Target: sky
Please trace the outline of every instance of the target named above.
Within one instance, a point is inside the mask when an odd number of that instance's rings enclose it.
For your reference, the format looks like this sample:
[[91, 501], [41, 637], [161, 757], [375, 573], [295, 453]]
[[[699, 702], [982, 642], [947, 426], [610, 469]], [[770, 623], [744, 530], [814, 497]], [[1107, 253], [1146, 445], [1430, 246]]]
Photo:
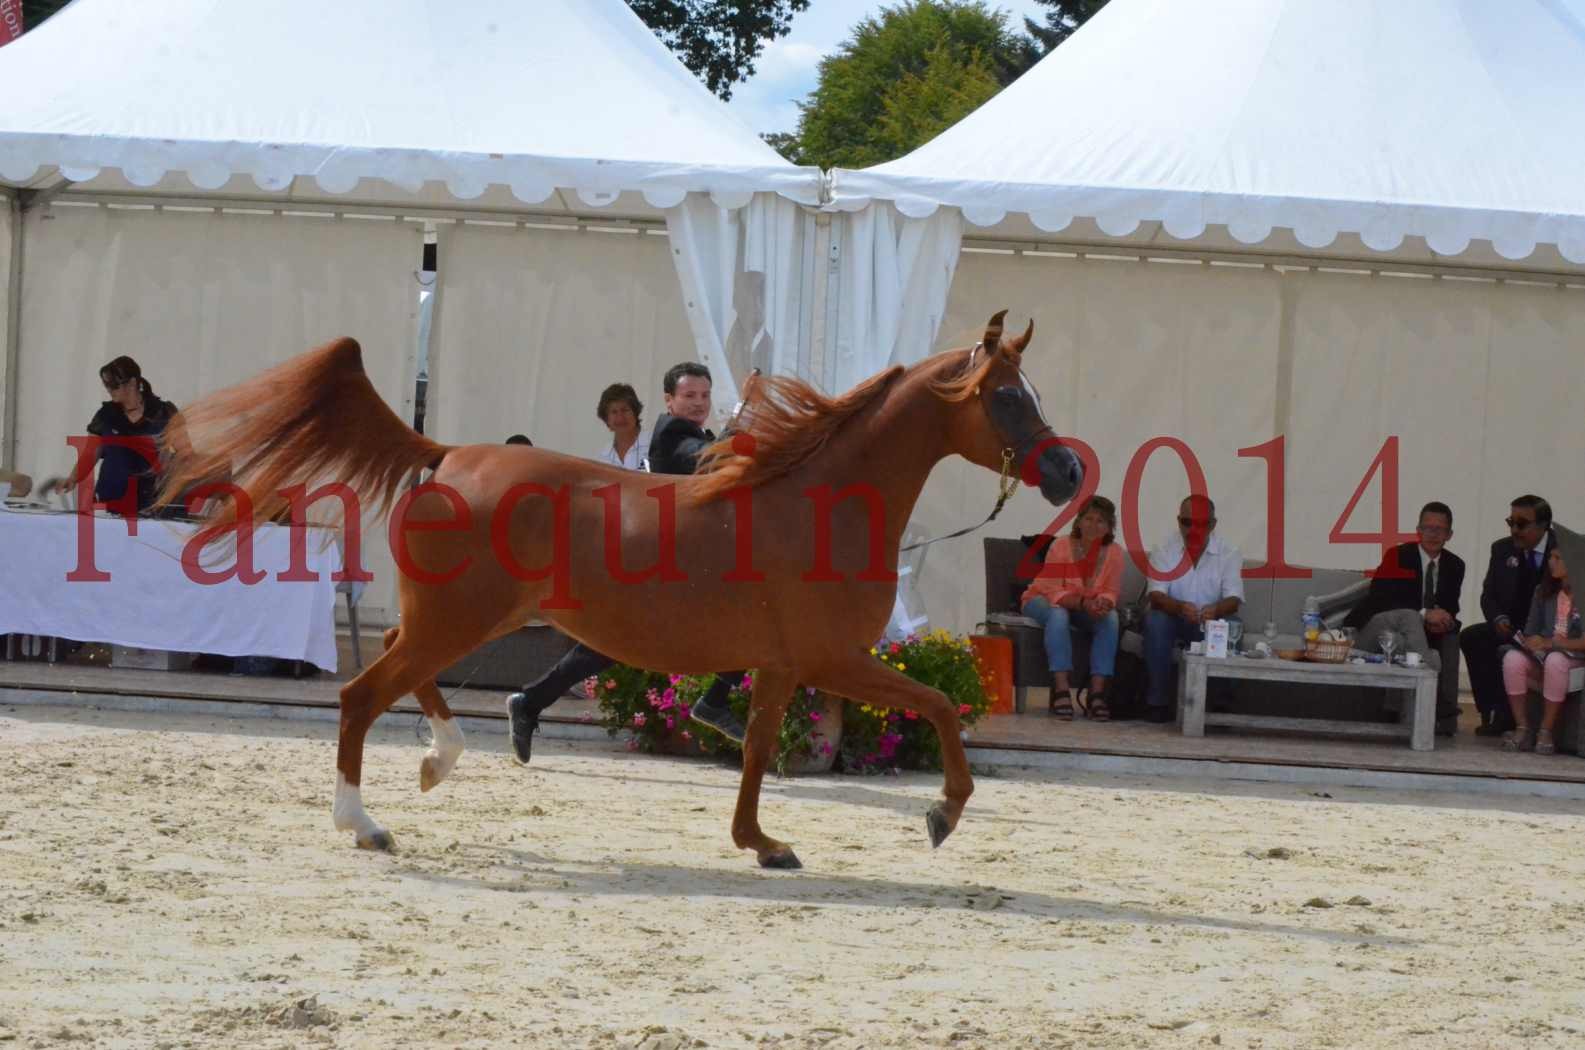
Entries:
[[[847, 39], [853, 26], [864, 17], [877, 15], [884, 6], [898, 6], [898, 0], [812, 0], [809, 9], [793, 17], [790, 34], [768, 45], [756, 63], [755, 76], [735, 86], [730, 106], [756, 132], [794, 131], [799, 115], [798, 104], [816, 87], [818, 62]], [[987, 6], [1009, 12], [1009, 27], [1022, 32], [1024, 16], [1040, 17], [1046, 11], [1031, 0], [987, 0]]]

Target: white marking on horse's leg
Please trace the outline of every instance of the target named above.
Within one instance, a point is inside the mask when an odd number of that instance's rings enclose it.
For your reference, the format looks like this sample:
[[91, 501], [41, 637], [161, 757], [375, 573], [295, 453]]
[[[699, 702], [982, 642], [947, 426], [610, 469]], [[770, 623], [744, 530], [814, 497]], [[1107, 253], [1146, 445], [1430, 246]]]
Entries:
[[428, 718], [432, 733], [432, 744], [421, 762], [420, 777], [420, 789], [426, 792], [443, 781], [450, 773], [464, 748], [463, 733], [454, 718]]
[[334, 826], [341, 831], [351, 831], [355, 833], [357, 845], [367, 849], [389, 849], [392, 844], [391, 836], [369, 817], [362, 804], [360, 786], [348, 784], [343, 773], [338, 771], [333, 812]]

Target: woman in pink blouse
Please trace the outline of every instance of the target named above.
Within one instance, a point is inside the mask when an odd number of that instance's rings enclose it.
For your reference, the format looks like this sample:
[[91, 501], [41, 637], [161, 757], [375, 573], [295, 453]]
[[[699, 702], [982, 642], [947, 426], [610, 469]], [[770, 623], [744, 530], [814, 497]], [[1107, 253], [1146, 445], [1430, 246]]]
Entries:
[[1123, 551], [1114, 542], [1116, 515], [1113, 502], [1097, 495], [1084, 505], [1069, 536], [1052, 540], [1042, 570], [1021, 597], [1022, 612], [1042, 624], [1049, 667], [1053, 676], [1049, 713], [1064, 720], [1073, 720], [1074, 710], [1069, 678], [1073, 666], [1070, 627], [1090, 636], [1090, 684], [1085, 711], [1092, 720], [1105, 721], [1110, 718], [1106, 695], [1107, 681], [1113, 674], [1119, 635], [1117, 608], [1123, 570]]
[[[1571, 671], [1585, 664], [1585, 640], [1580, 609], [1574, 604], [1567, 569], [1559, 550], [1555, 546], [1549, 554], [1546, 576], [1535, 592], [1525, 629], [1505, 652], [1502, 666], [1505, 688], [1517, 728], [1503, 736], [1504, 750], [1554, 754], [1556, 749], [1553, 735], [1566, 699]], [[1539, 686], [1545, 702], [1539, 733], [1530, 726], [1528, 693]]]

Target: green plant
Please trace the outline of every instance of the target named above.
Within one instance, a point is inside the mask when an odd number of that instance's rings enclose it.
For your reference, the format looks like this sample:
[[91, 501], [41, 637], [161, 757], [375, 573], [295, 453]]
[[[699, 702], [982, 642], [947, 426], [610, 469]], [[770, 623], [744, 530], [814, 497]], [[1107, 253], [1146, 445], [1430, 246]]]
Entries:
[[[740, 754], [739, 746], [710, 728], [690, 721], [689, 713], [715, 679], [713, 675], [664, 675], [616, 664], [591, 681], [591, 693], [599, 704], [601, 723], [610, 735], [627, 734], [629, 749], [650, 753], [683, 750], [694, 746], [706, 753]], [[843, 713], [840, 758], [843, 771], [869, 773], [898, 769], [941, 768], [940, 742], [933, 726], [918, 713], [849, 702]], [[982, 682], [981, 669], [968, 639], [940, 630], [899, 643], [888, 643], [871, 649], [873, 656], [910, 678], [940, 690], [955, 705], [962, 725], [972, 725], [989, 712], [991, 699]], [[791, 762], [832, 746], [819, 731], [826, 698], [814, 689], [799, 687], [779, 730], [775, 761], [778, 773], [784, 773]], [[751, 671], [728, 698], [735, 712], [746, 721], [755, 677]]]
[[[933, 726], [915, 712], [850, 703], [845, 713], [841, 749], [842, 768], [849, 772], [878, 772], [899, 769], [941, 768], [940, 740]], [[984, 686], [980, 665], [968, 639], [940, 629], [923, 636], [911, 636], [902, 643], [886, 643], [871, 649], [873, 656], [910, 678], [942, 691], [956, 707], [961, 723], [968, 727], [989, 713], [992, 701]]]
[[[715, 675], [665, 675], [616, 664], [592, 680], [590, 691], [599, 704], [601, 723], [612, 737], [627, 732], [629, 749], [650, 753], [680, 750], [695, 744], [704, 753], [741, 754], [740, 746], [710, 727], [690, 721], [690, 711], [713, 683]], [[783, 775], [791, 761], [812, 756], [818, 748], [829, 754], [831, 745], [817, 735], [822, 717], [820, 697], [814, 689], [798, 688], [780, 728], [775, 754], [776, 770]], [[741, 685], [729, 693], [729, 704], [746, 723], [755, 676], [753, 671], [746, 674]]]

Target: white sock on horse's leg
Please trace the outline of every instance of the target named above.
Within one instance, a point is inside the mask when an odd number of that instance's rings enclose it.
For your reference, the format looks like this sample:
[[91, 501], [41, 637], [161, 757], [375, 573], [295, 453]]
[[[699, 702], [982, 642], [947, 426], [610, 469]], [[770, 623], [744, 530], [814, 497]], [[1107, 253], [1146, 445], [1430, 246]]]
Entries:
[[358, 846], [365, 848], [386, 849], [390, 847], [391, 841], [389, 834], [369, 817], [362, 804], [360, 787], [347, 782], [344, 774], [338, 770], [333, 808], [333, 822], [338, 831], [354, 831]]
[[428, 719], [432, 733], [432, 743], [421, 762], [420, 779], [421, 790], [427, 791], [442, 782], [449, 775], [464, 748], [463, 734], [455, 719], [432, 717]]

